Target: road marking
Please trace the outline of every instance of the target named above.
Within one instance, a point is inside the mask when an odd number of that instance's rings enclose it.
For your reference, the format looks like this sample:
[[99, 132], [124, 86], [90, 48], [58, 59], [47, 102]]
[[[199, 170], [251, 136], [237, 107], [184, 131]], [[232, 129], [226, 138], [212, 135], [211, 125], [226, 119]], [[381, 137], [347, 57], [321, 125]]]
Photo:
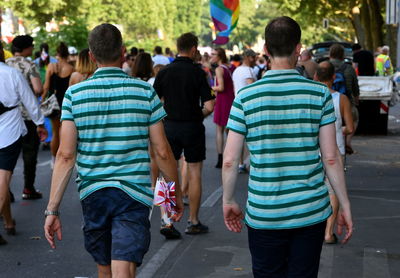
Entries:
[[321, 254], [319, 271], [318, 276], [320, 278], [331, 278], [332, 276], [333, 267], [334, 255], [334, 246], [323, 245]]
[[216, 203], [221, 197], [223, 192], [223, 189], [221, 185], [217, 190], [212, 193], [202, 204], [201, 207], [213, 207]]
[[[139, 278], [151, 278], [158, 270], [173, 251], [182, 240], [174, 240], [172, 241], [166, 241], [157, 252], [144, 266], [140, 271], [137, 276]], [[221, 185], [202, 203], [201, 207], [213, 207], [222, 195], [223, 190]]]
[[364, 248], [363, 271], [363, 278], [377, 278], [375, 277], [384, 278], [390, 278], [389, 268], [387, 258], [387, 254], [386, 249], [377, 249], [368, 247]]
[[44, 166], [52, 164], [51, 163], [51, 158], [50, 160], [43, 162], [37, 164], [37, 166], [41, 167]]
[[383, 198], [375, 197], [370, 197], [366, 196], [356, 195], [349, 194], [350, 197], [353, 198], [363, 199], [370, 200], [374, 200], [378, 201], [389, 202], [400, 203], [400, 200], [396, 200]]
[[181, 241], [182, 240], [169, 240], [171, 241], [166, 241], [162, 246], [156, 253], [146, 264], [141, 270], [137, 276], [137, 278], [149, 278], [153, 277], [158, 270], [169, 256], [171, 253], [177, 246]]

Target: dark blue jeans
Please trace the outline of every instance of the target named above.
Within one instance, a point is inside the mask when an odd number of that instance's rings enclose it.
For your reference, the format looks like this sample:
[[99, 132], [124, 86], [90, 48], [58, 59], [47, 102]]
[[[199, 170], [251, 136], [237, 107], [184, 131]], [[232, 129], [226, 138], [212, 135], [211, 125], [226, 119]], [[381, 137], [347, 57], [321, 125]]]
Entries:
[[314, 225], [302, 228], [275, 230], [259, 230], [248, 227], [248, 234], [249, 246], [252, 258], [253, 275], [257, 278], [288, 278], [313, 278], [318, 276], [318, 272], [320, 257], [324, 236], [326, 221]]

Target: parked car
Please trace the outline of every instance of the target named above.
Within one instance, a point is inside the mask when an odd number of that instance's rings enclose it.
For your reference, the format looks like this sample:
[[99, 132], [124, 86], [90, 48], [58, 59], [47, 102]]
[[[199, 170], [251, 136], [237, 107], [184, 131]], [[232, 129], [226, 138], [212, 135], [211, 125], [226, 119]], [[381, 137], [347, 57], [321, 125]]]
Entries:
[[352, 62], [353, 56], [352, 46], [350, 43], [344, 42], [328, 41], [330, 42], [325, 42], [317, 43], [313, 45], [309, 49], [313, 55], [313, 59], [318, 63], [329, 59], [329, 49], [331, 45], [336, 44], [342, 44], [345, 50], [345, 62], [350, 63]]

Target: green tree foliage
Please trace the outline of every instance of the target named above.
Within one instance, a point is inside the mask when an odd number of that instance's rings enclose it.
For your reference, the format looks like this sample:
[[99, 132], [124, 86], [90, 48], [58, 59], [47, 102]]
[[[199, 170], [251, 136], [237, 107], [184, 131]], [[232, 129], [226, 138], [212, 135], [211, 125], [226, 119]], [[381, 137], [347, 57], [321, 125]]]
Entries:
[[[271, 0], [280, 4], [280, 10], [285, 14], [291, 16], [298, 21], [302, 28], [303, 32], [303, 40], [307, 45], [324, 40], [335, 40], [348, 41], [352, 42], [356, 36], [358, 40], [366, 49], [372, 49], [383, 43], [383, 20], [382, 16], [385, 5], [385, 1], [381, 0], [349, 0], [345, 1], [339, 0]], [[329, 21], [329, 29], [322, 29], [322, 19], [326, 17]]]

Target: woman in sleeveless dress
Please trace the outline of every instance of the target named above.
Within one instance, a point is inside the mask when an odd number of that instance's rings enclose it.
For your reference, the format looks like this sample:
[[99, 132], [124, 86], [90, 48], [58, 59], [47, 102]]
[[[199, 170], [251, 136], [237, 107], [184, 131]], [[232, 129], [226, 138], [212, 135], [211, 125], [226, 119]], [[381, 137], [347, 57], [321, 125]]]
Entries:
[[216, 125], [216, 144], [218, 155], [218, 160], [215, 166], [217, 168], [222, 168], [222, 155], [224, 144], [224, 133], [227, 123], [230, 111], [234, 98], [234, 90], [232, 78], [232, 74], [234, 70], [234, 67], [228, 64], [228, 60], [225, 53], [225, 50], [221, 48], [217, 48], [212, 51], [211, 56], [211, 62], [219, 64], [215, 71], [216, 78], [216, 82], [212, 88], [216, 95], [216, 100], [214, 110], [214, 122]]
[[78, 56], [76, 63], [75, 70], [72, 74], [69, 81], [69, 86], [71, 86], [87, 79], [93, 75], [97, 68], [96, 64], [90, 59], [89, 54], [89, 49], [87, 48], [81, 51]]
[[[57, 55], [58, 62], [54, 64], [53, 63], [49, 64], [46, 74], [46, 78], [43, 91], [42, 100], [46, 99], [46, 96], [49, 95], [55, 94], [60, 108], [62, 107], [62, 103], [64, 96], [65, 92], [69, 85], [69, 80], [71, 75], [74, 70], [72, 66], [68, 62], [68, 58], [69, 54], [67, 45], [65, 43], [61, 42], [57, 49]], [[59, 113], [51, 118], [53, 139], [50, 144], [50, 147], [52, 155], [52, 165], [53, 165], [58, 149], [60, 140], [59, 135], [60, 123], [60, 119], [61, 113]]]

